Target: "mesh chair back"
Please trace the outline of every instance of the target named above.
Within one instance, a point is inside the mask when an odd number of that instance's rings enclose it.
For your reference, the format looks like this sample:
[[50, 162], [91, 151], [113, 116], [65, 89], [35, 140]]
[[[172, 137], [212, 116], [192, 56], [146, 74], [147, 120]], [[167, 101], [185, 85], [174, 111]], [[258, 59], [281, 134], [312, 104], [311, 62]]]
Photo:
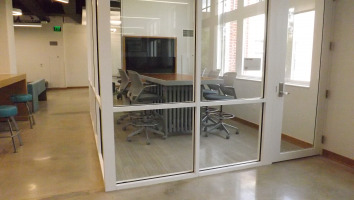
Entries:
[[235, 72], [229, 72], [225, 73], [223, 77], [224, 83], [223, 85], [226, 86], [231, 86], [233, 87], [235, 79], [237, 75], [237, 73]]
[[234, 97], [235, 100], [237, 98], [235, 90], [233, 86], [228, 86], [220, 85], [220, 89], [223, 94], [227, 96], [231, 96]]
[[121, 77], [121, 83], [119, 89], [120, 92], [124, 91], [127, 87], [129, 83], [129, 78], [127, 74], [123, 69], [119, 69], [120, 79]]
[[138, 73], [134, 71], [128, 70], [128, 74], [131, 82], [131, 85], [129, 89], [128, 96], [131, 100], [133, 100], [137, 98], [141, 93], [144, 89], [144, 86], [139, 74]]
[[209, 72], [208, 77], [214, 78], [218, 78], [220, 73], [220, 69], [216, 69], [218, 70], [213, 70]]

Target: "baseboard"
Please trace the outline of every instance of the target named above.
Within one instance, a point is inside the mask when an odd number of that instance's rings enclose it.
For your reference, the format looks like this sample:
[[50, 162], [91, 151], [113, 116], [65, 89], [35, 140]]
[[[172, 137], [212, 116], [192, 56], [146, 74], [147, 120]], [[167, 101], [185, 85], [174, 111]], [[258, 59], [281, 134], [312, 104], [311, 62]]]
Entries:
[[335, 153], [327, 150], [325, 149], [323, 149], [322, 155], [327, 158], [329, 159], [337, 162], [343, 164], [352, 168], [354, 168], [354, 160], [349, 158]]
[[308, 143], [304, 141], [298, 139], [290, 136], [286, 134], [282, 133], [281, 138], [281, 139], [285, 141], [293, 144], [302, 148], [309, 148], [313, 147], [313, 144]]
[[232, 120], [246, 125], [254, 128], [259, 129], [259, 125], [249, 121], [236, 117], [235, 117], [233, 118], [232, 119]]
[[47, 88], [47, 90], [61, 90], [74, 89], [78, 89], [89, 88], [89, 86], [78, 86], [74, 87], [70, 87], [56, 88]]

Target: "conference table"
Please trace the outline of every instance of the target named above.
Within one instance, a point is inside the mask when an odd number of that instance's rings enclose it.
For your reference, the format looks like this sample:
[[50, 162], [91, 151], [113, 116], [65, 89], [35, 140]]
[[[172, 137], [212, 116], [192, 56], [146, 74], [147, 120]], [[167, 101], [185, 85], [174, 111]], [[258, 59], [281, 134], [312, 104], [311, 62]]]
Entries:
[[[190, 102], [194, 101], [194, 75], [178, 74], [141, 74], [141, 78], [150, 83], [156, 85], [155, 87], [151, 87], [149, 91], [164, 97], [161, 101], [155, 103], [167, 103]], [[194, 108], [175, 108], [171, 109], [165, 109], [159, 112], [163, 114], [165, 135], [166, 137], [170, 134], [174, 134], [191, 133], [193, 130], [194, 112]], [[219, 84], [223, 83], [223, 79], [214, 78], [206, 77], [202, 77], [201, 84]]]
[[[13, 104], [10, 99], [11, 95], [18, 94], [27, 94], [27, 89], [26, 74], [0, 74], [0, 105], [13, 105]], [[27, 110], [24, 104], [17, 104], [18, 110], [18, 115], [14, 118], [17, 120], [24, 120], [22, 121], [28, 120], [28, 115]]]

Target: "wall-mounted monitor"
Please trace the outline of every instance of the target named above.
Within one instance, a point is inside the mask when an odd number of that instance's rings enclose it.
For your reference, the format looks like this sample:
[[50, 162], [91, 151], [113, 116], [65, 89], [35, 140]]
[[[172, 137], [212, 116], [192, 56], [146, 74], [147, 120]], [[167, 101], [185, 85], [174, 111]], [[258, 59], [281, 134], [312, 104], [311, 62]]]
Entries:
[[157, 37], [145, 37], [127, 36], [123, 36], [123, 70], [133, 70], [139, 73], [175, 73], [176, 71], [177, 38]]

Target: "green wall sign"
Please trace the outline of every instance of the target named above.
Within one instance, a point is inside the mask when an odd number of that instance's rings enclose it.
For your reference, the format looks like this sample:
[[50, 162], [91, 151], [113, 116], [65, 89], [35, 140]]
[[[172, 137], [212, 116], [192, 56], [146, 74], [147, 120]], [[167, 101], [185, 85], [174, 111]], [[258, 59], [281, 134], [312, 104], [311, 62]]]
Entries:
[[54, 26], [54, 32], [61, 32], [61, 26]]

